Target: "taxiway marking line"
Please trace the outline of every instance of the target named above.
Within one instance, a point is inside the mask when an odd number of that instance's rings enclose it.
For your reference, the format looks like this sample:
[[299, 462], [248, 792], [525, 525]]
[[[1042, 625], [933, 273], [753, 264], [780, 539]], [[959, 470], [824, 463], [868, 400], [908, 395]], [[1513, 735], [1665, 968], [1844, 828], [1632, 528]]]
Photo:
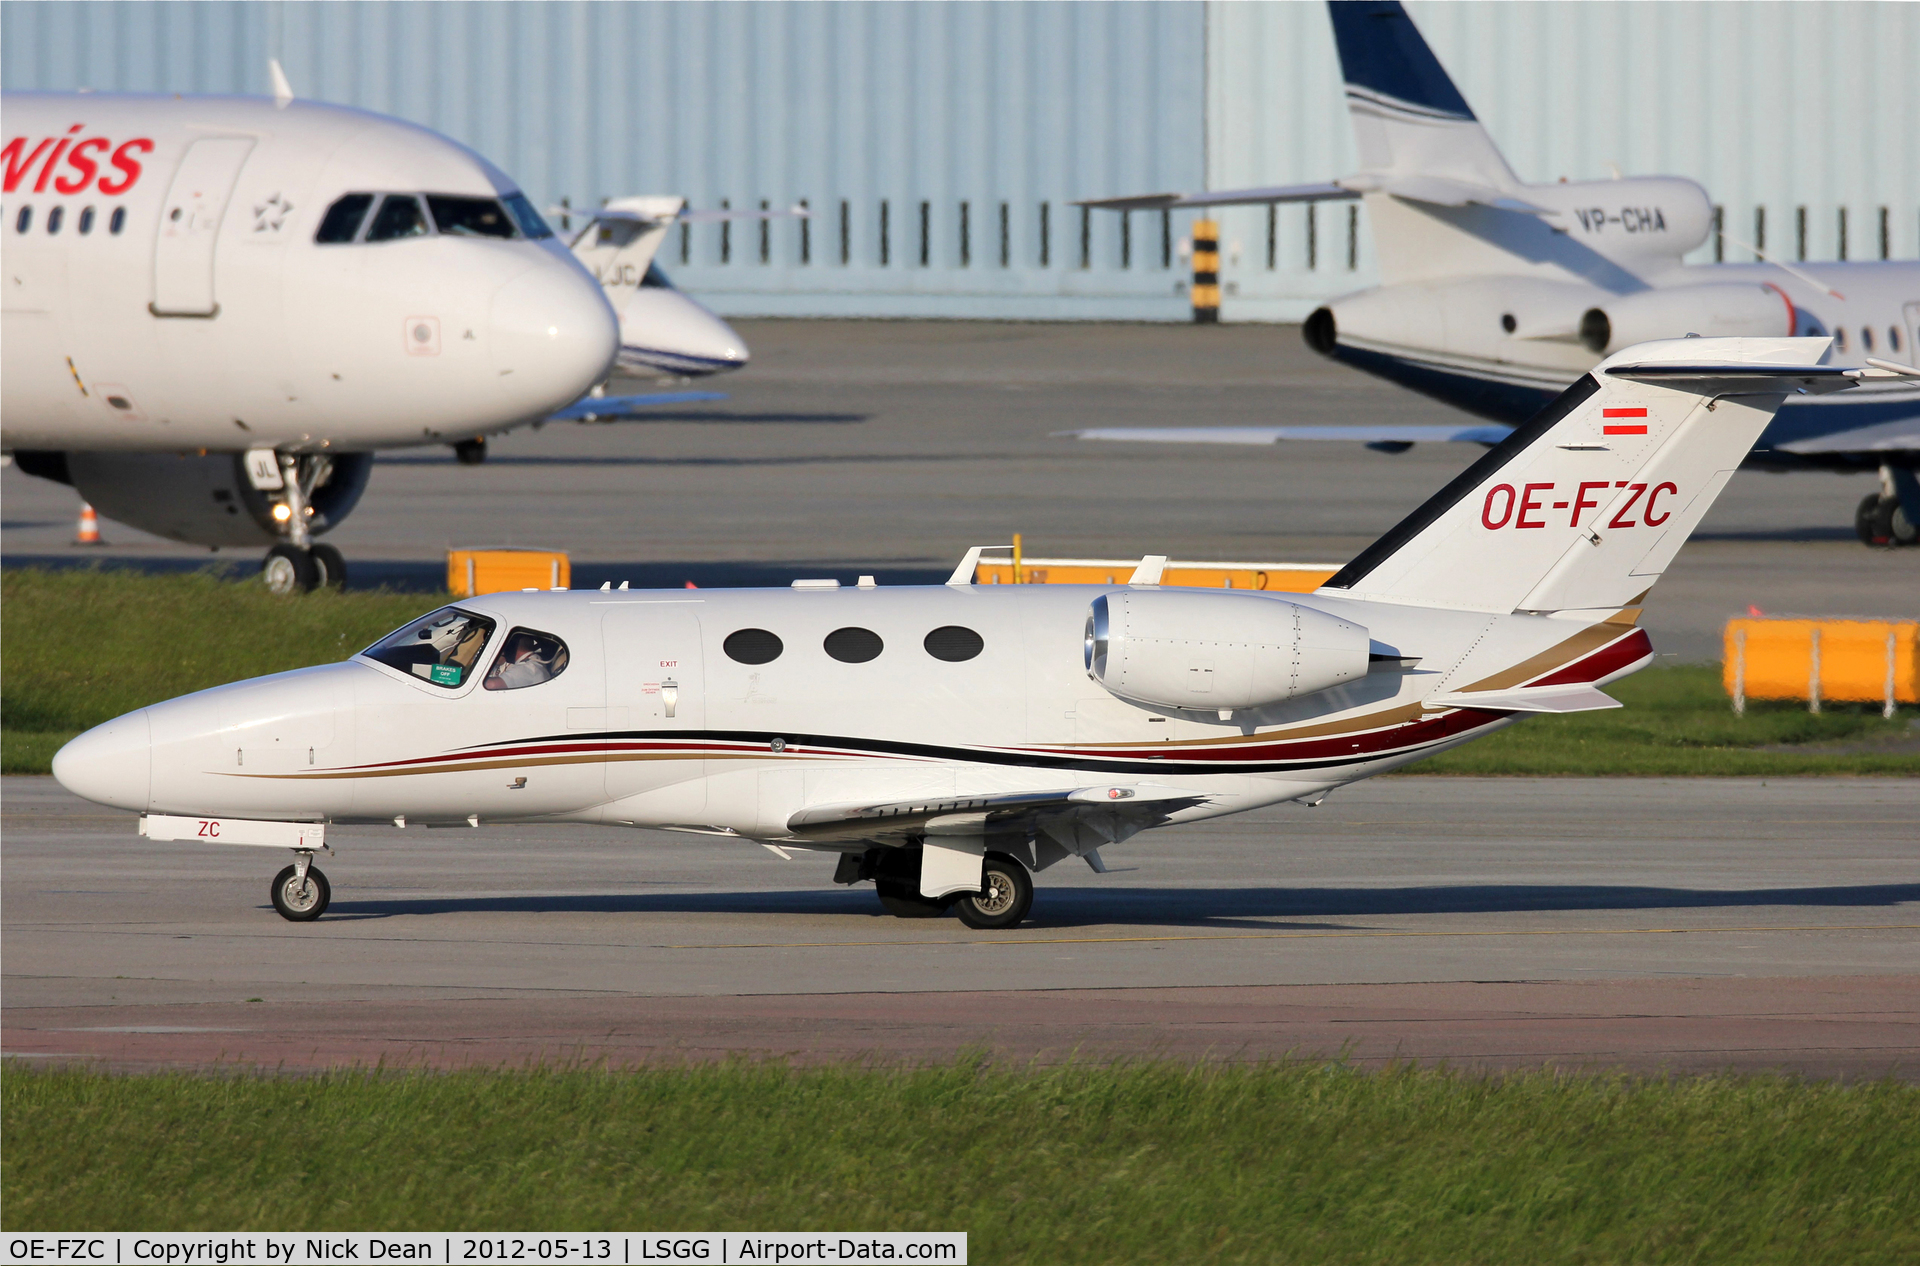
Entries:
[[1028, 945], [1300, 939], [1354, 939], [1538, 936], [1693, 935], [1787, 933], [1791, 932], [1920, 930], [1920, 924], [1910, 925], [1816, 925], [1769, 927], [1491, 930], [1485, 931], [1278, 932], [1217, 935], [1198, 935], [1032, 938], [1016, 940], [915, 940], [783, 943], [671, 944], [657, 947], [672, 950], [875, 947], [962, 945], [1005, 947]]

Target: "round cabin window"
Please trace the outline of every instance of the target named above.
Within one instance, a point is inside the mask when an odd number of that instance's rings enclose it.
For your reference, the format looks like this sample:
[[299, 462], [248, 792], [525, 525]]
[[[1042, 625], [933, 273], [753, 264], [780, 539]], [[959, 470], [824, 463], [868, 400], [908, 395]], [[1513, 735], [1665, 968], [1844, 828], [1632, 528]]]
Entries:
[[824, 640], [824, 648], [831, 657], [844, 663], [865, 663], [878, 657], [884, 648], [883, 640], [873, 631], [857, 627], [845, 627], [831, 632]]
[[775, 634], [764, 629], [750, 628], [733, 632], [723, 641], [723, 649], [727, 656], [737, 662], [749, 665], [758, 665], [768, 663], [778, 658], [784, 650], [782, 640]]
[[933, 658], [948, 662], [961, 662], [969, 660], [980, 654], [984, 647], [983, 639], [976, 631], [962, 626], [944, 626], [930, 631], [924, 640], [925, 649]]

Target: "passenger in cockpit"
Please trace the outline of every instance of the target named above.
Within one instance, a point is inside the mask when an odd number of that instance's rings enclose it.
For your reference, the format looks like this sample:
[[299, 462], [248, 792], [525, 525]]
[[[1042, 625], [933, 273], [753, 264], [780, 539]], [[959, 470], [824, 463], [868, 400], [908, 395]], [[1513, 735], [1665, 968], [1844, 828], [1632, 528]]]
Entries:
[[568, 655], [565, 645], [558, 638], [524, 629], [515, 629], [510, 634], [483, 683], [486, 690], [512, 690], [540, 684], [559, 674], [566, 666]]

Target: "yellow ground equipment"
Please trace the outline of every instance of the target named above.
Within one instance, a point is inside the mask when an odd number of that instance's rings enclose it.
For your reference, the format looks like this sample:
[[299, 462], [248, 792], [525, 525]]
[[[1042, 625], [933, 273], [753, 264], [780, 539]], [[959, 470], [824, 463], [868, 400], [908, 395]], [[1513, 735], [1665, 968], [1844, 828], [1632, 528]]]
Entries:
[[1891, 718], [1898, 703], [1920, 703], [1920, 620], [1882, 620], [1737, 618], [1729, 621], [1724, 634], [1724, 682], [1736, 713], [1744, 713], [1747, 699], [1806, 699], [1812, 712], [1819, 712], [1823, 702], [1881, 702], [1883, 715]]
[[447, 589], [459, 597], [474, 597], [484, 594], [529, 589], [565, 589], [570, 584], [570, 560], [565, 551], [510, 548], [448, 550]]

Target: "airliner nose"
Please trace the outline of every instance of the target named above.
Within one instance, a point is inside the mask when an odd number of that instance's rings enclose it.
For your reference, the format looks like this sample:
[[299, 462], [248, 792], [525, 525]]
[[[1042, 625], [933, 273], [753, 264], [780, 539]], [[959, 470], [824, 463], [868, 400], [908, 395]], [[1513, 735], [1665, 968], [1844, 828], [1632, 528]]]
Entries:
[[492, 352], [498, 387], [509, 399], [524, 405], [525, 416], [533, 417], [565, 407], [606, 378], [612, 369], [619, 342], [618, 322], [598, 283], [571, 262], [556, 260], [509, 280], [495, 295], [491, 310]]
[[86, 799], [121, 809], [146, 810], [150, 805], [152, 753], [149, 711], [143, 708], [97, 726], [67, 743], [53, 756], [52, 773], [61, 786]]
[[749, 353], [745, 342], [727, 323], [682, 292], [669, 287], [649, 286], [640, 288], [629, 297], [620, 311], [620, 361], [623, 367], [649, 370], [683, 376], [705, 375], [740, 368], [748, 362]]

